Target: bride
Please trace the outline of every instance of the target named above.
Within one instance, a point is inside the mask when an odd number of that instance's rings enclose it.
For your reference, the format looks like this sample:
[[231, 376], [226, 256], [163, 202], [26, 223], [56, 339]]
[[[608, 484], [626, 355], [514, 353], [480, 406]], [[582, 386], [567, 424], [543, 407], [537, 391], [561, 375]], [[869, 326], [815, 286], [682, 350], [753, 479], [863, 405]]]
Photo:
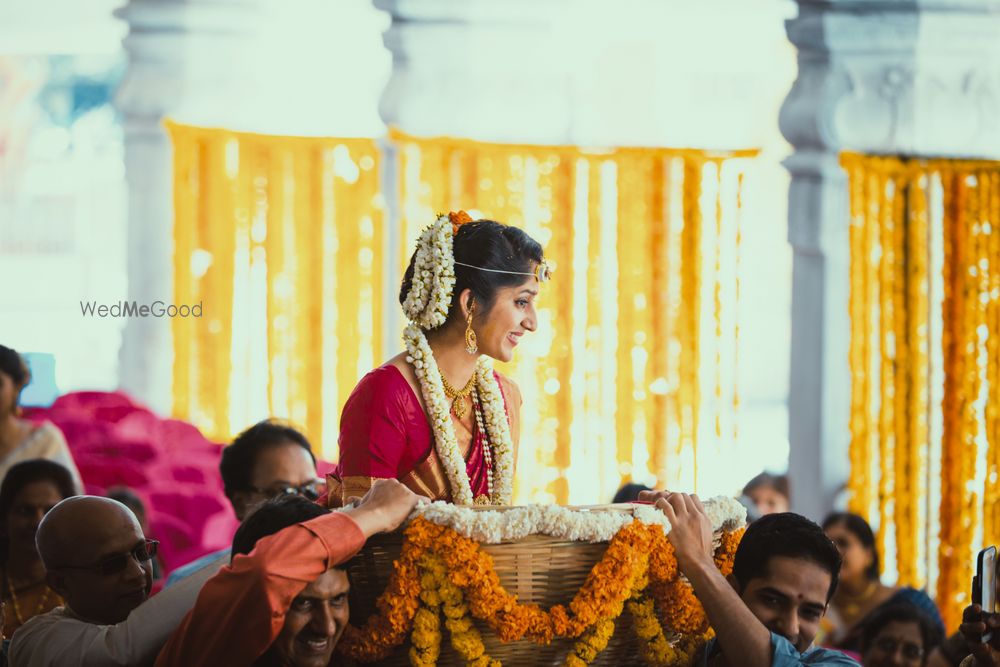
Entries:
[[365, 376], [354, 389], [343, 410], [339, 435], [340, 463], [328, 482], [330, 505], [346, 504], [348, 498], [363, 496], [377, 478], [396, 478], [421, 496], [463, 504], [511, 504], [514, 464], [519, 437], [520, 393], [515, 383], [492, 369], [492, 359], [510, 361], [523, 334], [536, 330], [535, 299], [551, 272], [540, 245], [520, 229], [489, 220], [473, 220], [464, 212], [443, 215], [422, 232], [402, 283], [399, 300], [410, 323], [404, 331], [405, 350]]

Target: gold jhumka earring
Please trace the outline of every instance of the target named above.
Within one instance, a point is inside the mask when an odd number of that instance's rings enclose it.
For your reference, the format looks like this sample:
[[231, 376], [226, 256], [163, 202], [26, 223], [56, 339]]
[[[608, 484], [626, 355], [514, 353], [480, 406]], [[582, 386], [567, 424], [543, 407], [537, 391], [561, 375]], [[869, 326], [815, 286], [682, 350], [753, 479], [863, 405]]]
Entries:
[[474, 301], [470, 301], [469, 313], [467, 319], [467, 325], [465, 333], [465, 341], [466, 351], [471, 355], [475, 355], [478, 351], [477, 338], [475, 332], [472, 327], [472, 322], [474, 310]]

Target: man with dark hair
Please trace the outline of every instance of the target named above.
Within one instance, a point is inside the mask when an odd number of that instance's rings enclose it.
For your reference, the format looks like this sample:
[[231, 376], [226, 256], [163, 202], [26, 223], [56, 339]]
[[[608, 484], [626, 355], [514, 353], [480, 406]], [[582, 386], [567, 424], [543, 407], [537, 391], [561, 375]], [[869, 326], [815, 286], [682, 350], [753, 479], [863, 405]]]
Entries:
[[194, 606], [162, 650], [156, 662], [157, 667], [212, 667], [219, 665], [277, 664], [298, 667], [327, 667], [347, 622], [349, 582], [341, 565], [359, 551], [369, 536], [398, 528], [421, 498], [395, 479], [377, 480], [356, 506], [335, 513], [299, 498], [281, 498], [265, 503], [245, 520], [234, 538], [232, 563], [205, 584]]
[[891, 602], [877, 607], [864, 618], [861, 624], [861, 637], [860, 644], [862, 660], [865, 667], [921, 667], [926, 664], [928, 657], [942, 640], [942, 633], [932, 618], [917, 606], [901, 602]]
[[857, 666], [856, 662], [839, 652], [811, 647], [836, 586], [842, 560], [836, 547], [815, 523], [796, 514], [782, 513], [762, 517], [749, 526], [735, 555], [733, 574], [726, 580], [714, 564], [712, 524], [697, 496], [679, 493], [646, 492], [640, 498], [654, 502], [670, 520], [671, 529], [668, 537], [674, 549], [679, 569], [690, 580], [716, 634], [696, 663], [700, 667], [794, 667], [800, 665], [835, 666]]
[[[314, 456], [309, 443], [303, 434], [291, 427], [274, 420], [264, 420], [244, 430], [222, 452], [220, 471], [225, 493], [231, 504], [238, 519], [242, 522], [252, 509], [270, 498], [282, 495], [299, 495], [315, 501], [320, 495]], [[169, 577], [166, 586], [170, 586], [214, 559], [227, 555], [229, 550], [225, 549], [207, 555], [174, 571]]]
[[288, 494], [301, 495], [310, 500], [316, 500], [320, 495], [317, 485], [316, 460], [308, 440], [297, 430], [274, 420], [264, 420], [248, 428], [237, 436], [231, 444], [223, 450], [220, 465], [220, 470], [225, 494], [230, 501], [238, 518], [241, 522], [253, 507], [275, 496]]

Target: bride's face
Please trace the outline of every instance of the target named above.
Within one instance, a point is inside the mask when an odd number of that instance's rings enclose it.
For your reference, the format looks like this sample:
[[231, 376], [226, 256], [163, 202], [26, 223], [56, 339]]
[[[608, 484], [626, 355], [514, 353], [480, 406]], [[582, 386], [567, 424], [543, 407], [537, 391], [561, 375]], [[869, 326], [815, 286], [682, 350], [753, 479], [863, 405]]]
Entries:
[[530, 277], [519, 286], [500, 288], [497, 292], [493, 305], [489, 312], [482, 315], [474, 315], [473, 327], [476, 334], [479, 352], [503, 362], [513, 359], [514, 349], [519, 343], [524, 333], [535, 331], [537, 326], [535, 303], [539, 289], [539, 283], [534, 277]]

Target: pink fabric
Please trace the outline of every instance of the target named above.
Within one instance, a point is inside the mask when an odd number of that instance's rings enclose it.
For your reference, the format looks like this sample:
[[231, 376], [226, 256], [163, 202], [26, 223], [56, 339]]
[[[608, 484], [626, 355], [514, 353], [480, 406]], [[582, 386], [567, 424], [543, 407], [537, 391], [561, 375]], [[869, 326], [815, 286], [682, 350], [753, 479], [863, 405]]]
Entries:
[[[60, 396], [50, 408], [26, 410], [29, 419], [53, 421], [63, 431], [88, 493], [103, 496], [110, 487], [125, 485], [136, 491], [146, 504], [150, 536], [161, 541], [161, 560], [167, 573], [203, 555], [229, 546], [238, 522], [224, 493], [218, 467], [223, 445], [209, 441], [191, 424], [179, 420], [162, 418], [120, 392], [76, 392]], [[317, 467], [321, 477], [334, 468], [333, 464], [318, 460]]]
[[59, 397], [50, 408], [26, 410], [26, 416], [34, 420], [51, 420], [63, 431], [88, 493], [103, 495], [110, 487], [123, 485], [134, 489], [146, 503], [150, 536], [161, 541], [161, 559], [167, 572], [200, 556], [228, 545], [238, 524], [223, 491], [218, 466], [222, 446], [205, 439], [193, 425], [177, 420], [161, 418], [120, 392], [76, 392]]

